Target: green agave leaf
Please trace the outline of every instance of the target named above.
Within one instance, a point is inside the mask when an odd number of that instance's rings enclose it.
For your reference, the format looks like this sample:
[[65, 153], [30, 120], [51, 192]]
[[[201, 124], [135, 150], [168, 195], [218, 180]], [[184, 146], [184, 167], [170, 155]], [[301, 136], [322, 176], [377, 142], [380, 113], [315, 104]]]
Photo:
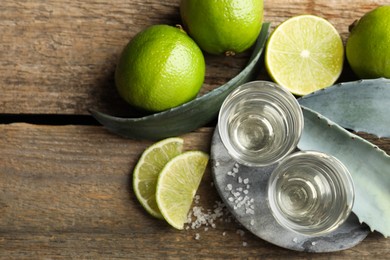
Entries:
[[390, 79], [380, 78], [379, 79], [365, 80], [354, 81], [354, 82], [341, 83], [305, 96], [297, 100], [300, 104], [316, 111], [338, 124], [346, 128], [356, 131], [362, 131], [376, 135], [379, 137], [390, 137]]
[[112, 132], [127, 138], [157, 140], [186, 133], [194, 130], [206, 124], [217, 116], [221, 105], [228, 94], [238, 86], [252, 79], [253, 75], [260, 66], [259, 61], [267, 38], [270, 25], [269, 23], [264, 23], [256, 43], [248, 64], [240, 73], [225, 84], [213, 90], [206, 94], [178, 107], [158, 113], [139, 118], [121, 118], [108, 115], [92, 109], [90, 109], [90, 113], [103, 125]]
[[369, 225], [372, 231], [375, 230], [381, 233], [386, 237], [390, 235], [390, 157], [381, 149], [362, 138], [349, 132], [320, 114], [308, 108], [302, 107], [304, 115], [304, 130], [298, 148], [302, 150], [315, 150], [327, 153], [332, 155], [339, 159], [349, 170], [355, 183], [355, 202], [353, 207], [353, 211], [361, 221]]

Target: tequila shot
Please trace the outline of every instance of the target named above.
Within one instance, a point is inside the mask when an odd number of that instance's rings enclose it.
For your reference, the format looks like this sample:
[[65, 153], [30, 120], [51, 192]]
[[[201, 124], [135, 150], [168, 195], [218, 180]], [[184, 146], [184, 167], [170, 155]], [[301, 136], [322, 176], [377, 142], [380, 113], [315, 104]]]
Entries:
[[283, 158], [294, 150], [300, 138], [303, 127], [303, 116], [302, 111], [295, 97], [286, 89], [271, 82], [263, 81], [254, 81], [241, 85], [236, 89], [224, 100], [219, 113], [218, 124], [218, 128], [221, 139], [229, 154], [239, 163], [249, 166], [267, 166], [275, 163]]
[[268, 198], [271, 211], [277, 221], [283, 226], [298, 233], [306, 235], [322, 235], [330, 232], [334, 230], [338, 227], [346, 220], [350, 213], [354, 202], [354, 187], [352, 178], [348, 170], [339, 160], [332, 156], [323, 153], [312, 151], [302, 151], [290, 155], [280, 162], [270, 177], [268, 185]]

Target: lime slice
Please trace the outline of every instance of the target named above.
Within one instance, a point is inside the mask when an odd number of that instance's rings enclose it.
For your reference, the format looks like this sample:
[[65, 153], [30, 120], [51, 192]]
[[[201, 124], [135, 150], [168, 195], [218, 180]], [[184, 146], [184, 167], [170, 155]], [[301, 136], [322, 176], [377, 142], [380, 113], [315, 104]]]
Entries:
[[188, 151], [176, 157], [169, 161], [159, 175], [156, 190], [156, 198], [157, 204], [165, 220], [172, 226], [178, 229], [183, 229], [184, 224], [187, 220], [187, 215], [191, 207], [193, 199], [198, 188], [207, 165], [209, 156], [203, 152], [197, 151]]
[[266, 67], [269, 74], [276, 83], [289, 89], [293, 94], [300, 95], [304, 95], [319, 89], [333, 85], [340, 75], [343, 67], [344, 55], [344, 51], [342, 39], [336, 29], [326, 19], [311, 15], [302, 15], [288, 19], [277, 27], [272, 34], [269, 39], [266, 47], [265, 58]]
[[133, 188], [136, 196], [143, 207], [152, 215], [158, 218], [163, 218], [158, 208], [155, 195], [158, 176], [161, 171], [167, 163], [170, 160], [180, 154], [181, 154], [183, 145], [183, 139], [174, 137], [176, 138], [168, 138], [158, 142], [149, 147], [144, 151], [135, 168], [133, 174]]

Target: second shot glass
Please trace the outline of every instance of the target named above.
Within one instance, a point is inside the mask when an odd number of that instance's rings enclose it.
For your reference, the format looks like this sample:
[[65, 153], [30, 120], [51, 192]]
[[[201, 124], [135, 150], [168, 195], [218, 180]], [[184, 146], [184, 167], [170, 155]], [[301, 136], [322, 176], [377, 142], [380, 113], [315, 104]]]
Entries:
[[277, 221], [283, 226], [298, 233], [311, 236], [316, 235], [323, 235], [331, 232], [343, 224], [350, 214], [353, 206], [354, 198], [354, 187], [353, 180], [349, 171], [338, 159], [330, 155], [315, 151], [300, 151], [290, 155], [281, 161], [271, 175], [268, 184], [268, 200], [271, 211]]
[[218, 128], [222, 141], [228, 152], [237, 162], [249, 166], [265, 166], [273, 164], [277, 162], [292, 152], [296, 147], [301, 135], [303, 127], [303, 115], [299, 104], [294, 96], [286, 89], [276, 84], [266, 81], [254, 81], [242, 85], [236, 89], [226, 98], [221, 107], [218, 120]]

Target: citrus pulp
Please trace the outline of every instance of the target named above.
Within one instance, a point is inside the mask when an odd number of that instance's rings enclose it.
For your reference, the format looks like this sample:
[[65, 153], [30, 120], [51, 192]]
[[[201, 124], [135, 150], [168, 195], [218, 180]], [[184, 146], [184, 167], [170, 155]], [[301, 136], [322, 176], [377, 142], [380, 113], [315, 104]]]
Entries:
[[167, 138], [152, 145], [143, 152], [133, 172], [133, 189], [137, 198], [143, 207], [152, 215], [158, 218], [163, 218], [156, 203], [156, 187], [158, 176], [168, 161], [180, 154], [181, 154], [183, 145], [183, 139], [179, 138]]
[[333, 26], [326, 19], [311, 15], [301, 15], [289, 19], [280, 24], [271, 35], [266, 45], [265, 58], [266, 67], [269, 74], [276, 83], [289, 89], [293, 94], [300, 95], [304, 95], [319, 89], [332, 85], [338, 78], [342, 71], [344, 58], [344, 49], [342, 40], [339, 34]]
[[209, 156], [203, 152], [197, 151], [189, 151], [175, 157], [167, 163], [159, 175], [157, 183], [156, 194], [156, 199], [158, 207], [164, 218], [170, 225], [178, 229], [183, 229], [184, 225], [187, 220], [187, 215], [191, 207], [193, 199], [198, 188], [207, 165]]

